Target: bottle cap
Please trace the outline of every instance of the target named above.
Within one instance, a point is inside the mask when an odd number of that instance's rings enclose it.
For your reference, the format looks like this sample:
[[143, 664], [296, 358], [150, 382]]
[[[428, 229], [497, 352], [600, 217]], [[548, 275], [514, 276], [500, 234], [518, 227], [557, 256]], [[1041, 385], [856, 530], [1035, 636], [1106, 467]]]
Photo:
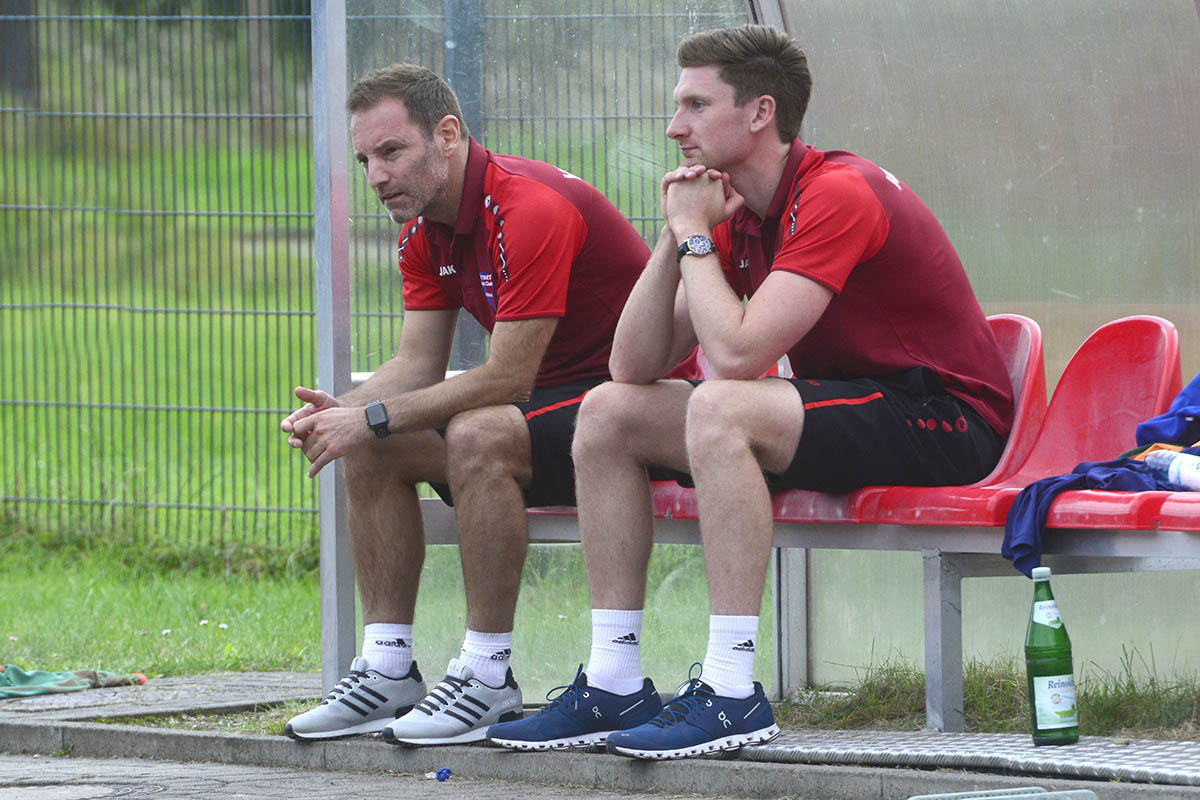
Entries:
[[1042, 566], [1033, 568], [1031, 574], [1032, 579], [1036, 581], [1048, 580], [1051, 576], [1051, 568]]

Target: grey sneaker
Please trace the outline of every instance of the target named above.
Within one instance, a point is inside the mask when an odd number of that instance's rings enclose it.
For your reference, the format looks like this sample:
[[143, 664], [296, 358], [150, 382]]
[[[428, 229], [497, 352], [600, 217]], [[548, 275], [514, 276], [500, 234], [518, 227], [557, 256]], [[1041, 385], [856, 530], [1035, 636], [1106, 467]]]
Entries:
[[498, 687], [489, 686], [474, 678], [472, 671], [457, 659], [451, 659], [446, 677], [412, 710], [386, 727], [381, 733], [381, 739], [396, 744], [414, 746], [465, 743], [484, 740], [490, 724], [518, 719], [523, 715], [522, 694], [509, 668], [504, 684]]
[[363, 657], [356, 657], [352, 663], [349, 673], [341, 679], [318, 706], [289, 720], [285, 726], [285, 735], [297, 740], [326, 739], [380, 731], [393, 721], [411, 710], [426, 694], [425, 684], [415, 661], [405, 677], [394, 679], [369, 668], [368, 663]]

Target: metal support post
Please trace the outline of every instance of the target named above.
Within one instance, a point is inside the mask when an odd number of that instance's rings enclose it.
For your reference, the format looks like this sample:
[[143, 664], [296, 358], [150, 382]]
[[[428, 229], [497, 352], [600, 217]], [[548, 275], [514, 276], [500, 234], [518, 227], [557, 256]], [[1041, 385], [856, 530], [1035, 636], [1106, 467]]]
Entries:
[[[314, 163], [315, 297], [318, 387], [336, 396], [350, 389], [350, 327], [348, 187], [348, 136], [344, 108], [347, 86], [345, 0], [314, 0], [312, 10]], [[335, 462], [319, 474], [321, 627], [322, 635], [322, 681], [326, 692], [333, 687], [354, 656], [356, 640], [353, 567], [346, 528], [346, 498], [340, 462]]]
[[[444, 54], [444, 77], [458, 97], [464, 120], [476, 140], [483, 141], [482, 108], [483, 57], [485, 24], [480, 0], [445, 0], [443, 8]], [[485, 331], [469, 313], [460, 311], [456, 328], [450, 364], [451, 370], [465, 370], [483, 363], [486, 358]]]
[[924, 550], [923, 554], [924, 588], [926, 712], [926, 729], [959, 733], [964, 730], [961, 589], [962, 574], [959, 563], [939, 550]]
[[808, 616], [808, 550], [794, 548], [775, 548], [773, 576], [775, 593], [775, 614], [776, 674], [779, 699], [785, 698], [794, 691], [808, 688], [809, 679]]

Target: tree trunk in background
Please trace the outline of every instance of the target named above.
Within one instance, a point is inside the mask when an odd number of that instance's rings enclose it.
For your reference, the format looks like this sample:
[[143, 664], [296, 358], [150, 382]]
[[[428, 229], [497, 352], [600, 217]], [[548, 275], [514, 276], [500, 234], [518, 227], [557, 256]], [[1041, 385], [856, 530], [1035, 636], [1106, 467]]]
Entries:
[[[39, 107], [36, 35], [36, 24], [31, 20], [0, 20], [0, 85], [18, 93], [29, 107]], [[2, 13], [7, 16], [25, 16], [33, 14], [33, 0], [4, 0]]]

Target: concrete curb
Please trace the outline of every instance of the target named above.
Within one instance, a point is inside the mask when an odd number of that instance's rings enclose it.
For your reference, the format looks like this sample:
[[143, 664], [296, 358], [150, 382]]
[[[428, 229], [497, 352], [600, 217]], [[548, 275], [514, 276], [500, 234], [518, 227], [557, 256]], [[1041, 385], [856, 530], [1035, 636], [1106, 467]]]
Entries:
[[93, 758], [135, 758], [190, 762], [203, 762], [322, 771], [423, 774], [445, 766], [461, 777], [621, 791], [737, 797], [872, 798], [903, 800], [914, 795], [1032, 786], [1053, 790], [1090, 789], [1103, 800], [1131, 798], [1200, 798], [1200, 788], [1070, 780], [947, 771], [767, 763], [733, 760], [703, 759], [669, 762], [645, 762], [592, 753], [515, 753], [476, 745], [406, 749], [363, 738], [302, 744], [278, 736], [248, 735], [51, 720], [0, 720], [0, 751], [22, 754], [66, 755]]

